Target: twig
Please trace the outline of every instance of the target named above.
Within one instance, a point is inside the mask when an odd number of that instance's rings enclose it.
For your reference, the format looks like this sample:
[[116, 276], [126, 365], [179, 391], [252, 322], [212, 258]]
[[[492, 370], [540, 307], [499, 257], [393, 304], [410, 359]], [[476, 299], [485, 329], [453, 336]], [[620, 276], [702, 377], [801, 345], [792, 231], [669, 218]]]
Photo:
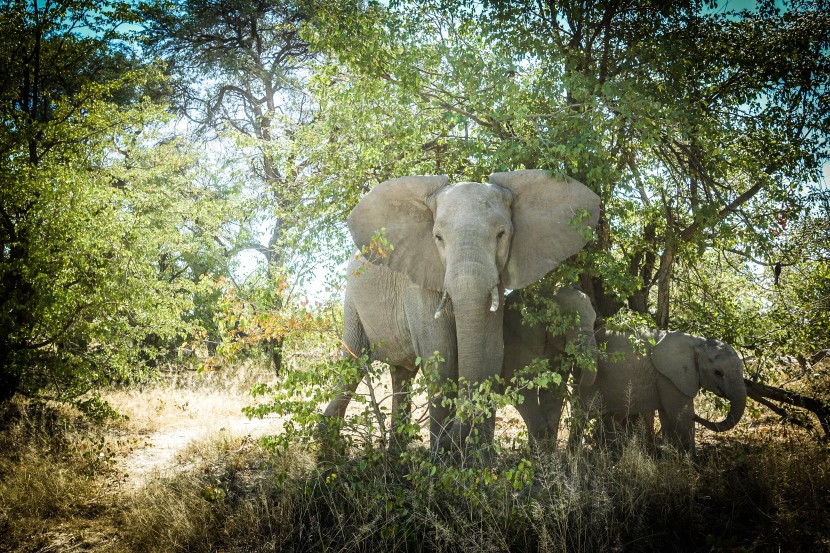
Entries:
[[367, 364], [361, 364], [361, 367], [365, 373], [365, 378], [373, 410], [379, 425], [381, 434], [381, 447], [385, 452], [387, 449], [387, 433], [383, 418], [383, 414], [380, 409], [374, 390], [374, 387], [371, 380], [371, 374]]
[[[380, 409], [374, 390], [371, 379], [371, 374], [368, 365], [361, 362], [360, 365], [365, 374], [365, 379], [368, 389], [370, 399], [374, 413], [379, 425], [381, 434], [381, 443], [383, 451], [387, 449], [387, 436], [386, 429], [383, 418], [383, 414]], [[360, 359], [345, 342], [342, 338], [338, 338], [345, 351], [354, 359], [360, 362]]]

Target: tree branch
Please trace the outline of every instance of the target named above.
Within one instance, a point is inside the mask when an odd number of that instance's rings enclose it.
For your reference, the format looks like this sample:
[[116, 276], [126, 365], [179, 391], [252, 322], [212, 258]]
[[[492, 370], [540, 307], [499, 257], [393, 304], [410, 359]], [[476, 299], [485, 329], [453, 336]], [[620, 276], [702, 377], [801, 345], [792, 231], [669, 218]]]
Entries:
[[747, 393], [750, 398], [763, 403], [763, 399], [770, 399], [808, 410], [814, 413], [820, 422], [825, 438], [830, 438], [830, 406], [814, 398], [805, 396], [786, 390], [766, 385], [746, 379], [744, 379], [747, 387]]

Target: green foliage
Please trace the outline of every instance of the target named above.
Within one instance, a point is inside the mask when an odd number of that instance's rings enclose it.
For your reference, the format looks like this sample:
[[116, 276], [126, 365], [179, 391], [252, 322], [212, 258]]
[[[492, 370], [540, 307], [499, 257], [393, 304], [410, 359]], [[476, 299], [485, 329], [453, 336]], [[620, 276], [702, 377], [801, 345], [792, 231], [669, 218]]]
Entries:
[[[467, 3], [399, 2], [387, 9], [342, 3], [323, 12], [309, 42], [336, 56], [348, 69], [333, 64], [321, 77], [326, 100], [321, 102], [322, 125], [328, 125], [326, 148], [340, 135], [349, 139], [336, 141], [343, 166], [322, 166], [325, 176], [352, 170], [359, 179], [374, 167], [375, 178], [425, 170], [476, 179], [502, 168], [541, 167], [574, 175], [602, 195], [604, 210], [591, 274], [605, 282], [605, 290], [590, 291], [602, 305], [622, 291], [624, 300], [642, 289], [636, 311], [646, 314], [660, 256], [673, 241], [689, 245], [688, 253], [712, 247], [712, 237], [734, 237], [753, 249], [764, 247], [757, 214], [783, 204], [788, 212], [796, 215], [803, 200], [796, 192], [803, 183], [816, 180], [827, 153], [822, 138], [828, 120], [816, 104], [827, 84], [822, 79], [801, 87], [799, 74], [818, 71], [825, 54], [820, 54], [826, 24], [813, 7], [799, 5], [783, 15], [767, 5], [759, 14], [712, 13], [699, 2], [676, 3], [662, 10], [626, 10], [618, 5], [557, 3], [540, 12], [520, 1], [486, 3], [479, 8]], [[790, 120], [781, 107], [796, 102], [803, 119]], [[797, 57], [787, 63], [776, 57], [784, 42]], [[781, 134], [773, 160], [768, 154], [772, 134]], [[753, 59], [733, 44], [752, 43]], [[338, 186], [360, 191], [347, 178], [338, 179]], [[610, 316], [622, 306], [614, 301], [601, 315]], [[806, 31], [798, 43], [793, 37]]]
[[[268, 271], [299, 273], [314, 245], [314, 236], [319, 244], [321, 235], [304, 224], [300, 214], [308, 191], [304, 185], [308, 167], [307, 154], [296, 146], [296, 137], [315, 114], [315, 104], [306, 92], [304, 69], [313, 57], [300, 33], [300, 27], [313, 16], [313, 3], [301, 1], [267, 3], [154, 0], [139, 3], [138, 10], [143, 19], [143, 45], [169, 67], [175, 93], [169, 100], [195, 127], [194, 139], [224, 150], [248, 198], [247, 213], [236, 218], [242, 229], [230, 247], [236, 251], [253, 250], [262, 253]], [[270, 227], [269, 237], [263, 244], [262, 227]]]
[[519, 392], [524, 388], [531, 390], [547, 389], [553, 387], [558, 387], [562, 384], [563, 378], [561, 372], [552, 372], [549, 366], [549, 360], [536, 358], [526, 367], [516, 373], [514, 382], [509, 382], [505, 394], [510, 399], [510, 403], [515, 405], [519, 404], [523, 401], [523, 397], [518, 394], [514, 396], [511, 392]]
[[[783, 11], [766, 2], [754, 12], [717, 11], [704, 2], [683, 2], [642, 11], [625, 4], [550, 2], [543, 9], [522, 0], [491, 2], [395, 2], [387, 6], [354, 2], [326, 3], [303, 33], [310, 47], [327, 57], [316, 67], [308, 89], [320, 107], [316, 118], [303, 127], [295, 142], [315, 170], [309, 177], [311, 193], [307, 215], [332, 233], [342, 232], [341, 220], [370, 183], [405, 174], [448, 173], [453, 180], [480, 180], [494, 170], [539, 167], [577, 177], [602, 196], [602, 215], [591, 245], [540, 283], [526, 318], [558, 334], [573, 326], [552, 308], [550, 296], [560, 282], [579, 282], [606, 323], [616, 328], [675, 327], [741, 345], [749, 344], [768, 327], [760, 323], [773, 301], [768, 290], [747, 292], [741, 274], [773, 261], [778, 238], [769, 232], [769, 213], [797, 224], [815, 201], [803, 192], [816, 179], [827, 156], [825, 140], [828, 119], [817, 103], [826, 91], [826, 74], [806, 83], [803, 74], [818, 75], [826, 61], [826, 21], [815, 4], [797, 4]], [[483, 388], [457, 400], [458, 416], [474, 418], [502, 400]], [[578, 343], [570, 345], [562, 367], [593, 369], [593, 358]], [[535, 365], [528, 372], [541, 385], [551, 385], [555, 376]], [[735, 268], [735, 251], [755, 262]], [[527, 381], [507, 386], [506, 392], [534, 384]]]
[[596, 371], [596, 352], [589, 336], [579, 333], [582, 323], [579, 312], [562, 308], [554, 299], [554, 295], [559, 285], [553, 278], [549, 277], [529, 287], [522, 292], [522, 302], [519, 308], [522, 314], [522, 323], [528, 325], [543, 325], [552, 337], [565, 337], [565, 351], [557, 360], [558, 373], [554, 373], [554, 384], [559, 386], [562, 375], [566, 376], [575, 370]]
[[[140, 379], [165, 356], [173, 355], [195, 316], [196, 280], [215, 252], [212, 234], [219, 222], [221, 199], [198, 184], [194, 155], [187, 144], [160, 131], [170, 121], [164, 107], [151, 99], [165, 84], [156, 67], [135, 61], [114, 28], [130, 13], [124, 5], [103, 16], [88, 5], [38, 7], [22, 3], [3, 7], [3, 47], [22, 49], [9, 56], [11, 74], [2, 108], [5, 124], [0, 131], [5, 160], [0, 169], [0, 280], [3, 290], [0, 300], [0, 377], [4, 400], [18, 392], [72, 400], [107, 382]], [[95, 398], [83, 400], [79, 405], [93, 408]]]
[[[288, 367], [274, 384], [256, 386], [249, 416], [281, 415], [286, 426], [266, 443], [271, 456], [256, 461], [257, 479], [236, 478], [235, 467], [213, 463], [194, 483], [175, 481], [173, 500], [148, 516], [146, 535], [129, 538], [140, 547], [192, 549], [245, 545], [237, 510], [272, 509], [252, 524], [273, 545], [353, 549], [624, 549], [658, 528], [668, 545], [676, 541], [676, 521], [707, 520], [710, 497], [745, 497], [738, 510], [759, 504], [764, 516], [786, 510], [773, 478], [761, 478], [738, 461], [694, 468], [685, 461], [646, 458], [633, 449], [612, 460], [597, 452], [571, 458], [529, 451], [524, 439], [470, 456], [428, 450], [423, 434], [425, 403], [438, 396], [460, 422], [482, 422], [496, 409], [519, 402], [525, 389], [564, 388], [563, 373], [596, 368], [585, 343], [570, 342], [557, 372], [538, 359], [509, 382], [438, 382], [439, 355], [423, 360], [409, 398], [417, 407], [411, 419], [392, 413], [384, 392], [385, 366], [369, 363], [367, 352], [340, 352], [341, 307], [336, 301], [315, 305], [301, 298], [297, 287], [322, 264], [345, 260], [353, 251], [343, 225], [345, 214], [374, 183], [406, 174], [449, 174], [452, 180], [482, 180], [493, 171], [539, 167], [578, 178], [601, 196], [602, 214], [589, 246], [528, 291], [525, 319], [561, 336], [580, 324], [550, 299], [559, 284], [579, 281], [609, 328], [672, 327], [726, 340], [742, 350], [752, 377], [802, 380], [815, 391], [827, 382], [814, 363], [830, 339], [827, 193], [817, 185], [828, 156], [828, 23], [826, 2], [759, 2], [752, 11], [732, 12], [711, 2], [532, 2], [527, 0], [261, 3], [158, 0], [150, 2], [13, 2], [0, 7], [0, 56], [4, 61], [0, 98], [0, 400], [16, 393], [73, 400], [93, 420], [115, 416], [95, 392], [104, 382], [140, 380], [176, 354], [181, 343], [207, 344], [207, 369], [234, 362], [263, 344], [279, 347]], [[49, 467], [39, 462], [2, 482], [13, 509], [28, 503], [28, 482], [38, 482], [32, 508], [63, 517], [77, 480], [48, 482]], [[344, 420], [322, 420], [319, 411], [343, 380], [362, 383]], [[245, 250], [264, 255], [264, 269], [237, 281], [232, 260]], [[84, 458], [93, 474], [110, 461], [105, 447], [92, 445]], [[287, 464], [307, 449], [319, 453], [319, 464], [301, 470]], [[383, 257], [391, 247], [380, 231], [367, 253]], [[185, 135], [169, 113], [185, 114], [199, 136]], [[700, 547], [732, 546], [715, 529]], [[787, 474], [800, 463], [789, 461], [769, 474]], [[264, 495], [246, 503], [251, 481]], [[207, 147], [211, 162], [197, 155], [193, 143]], [[796, 361], [773, 373], [791, 355]], [[574, 213], [575, 226], [588, 214]]]
[[[781, 229], [778, 222], [770, 223], [772, 230], [781, 231], [771, 244], [770, 257], [781, 263], [781, 273], [776, 280], [773, 262], [760, 262], [739, 249], [719, 253], [707, 252], [676, 279], [676, 312], [684, 327], [697, 334], [720, 338], [738, 347], [748, 359], [751, 377], [781, 382], [804, 379], [810, 388], [825, 393], [820, 374], [814, 370], [813, 364], [822, 358], [828, 343], [827, 303], [829, 296], [827, 286], [828, 250], [827, 205], [826, 194], [817, 191], [812, 194], [814, 204], [811, 211], [789, 228]], [[711, 312], [713, 317], [701, 318], [700, 312]]]

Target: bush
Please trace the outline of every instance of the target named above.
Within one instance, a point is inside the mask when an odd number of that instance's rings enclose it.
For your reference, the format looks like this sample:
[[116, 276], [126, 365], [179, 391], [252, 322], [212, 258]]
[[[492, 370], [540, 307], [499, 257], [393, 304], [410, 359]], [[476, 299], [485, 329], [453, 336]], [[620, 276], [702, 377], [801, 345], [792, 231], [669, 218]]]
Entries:
[[825, 448], [801, 443], [797, 453], [784, 444], [762, 443], [704, 446], [699, 464], [670, 451], [656, 457], [648, 454], [636, 442], [626, 445], [618, 456], [590, 448], [575, 454], [549, 450], [505, 452], [492, 468], [483, 469], [432, 458], [424, 448], [413, 445], [397, 456], [350, 454], [331, 462], [313, 463], [308, 453], [296, 449], [272, 454], [251, 442], [223, 444], [214, 460], [167, 480], [160, 480], [138, 495], [123, 518], [125, 536], [136, 550], [179, 551], [247, 550], [264, 551], [320, 550], [333, 551], [464, 551], [468, 550], [519, 551], [687, 551], [741, 547], [747, 550], [808, 550], [829, 538], [820, 520], [828, 511], [827, 492], [830, 488]]
[[15, 400], [3, 406], [0, 413], [0, 545], [0, 551], [14, 551], [17, 546], [26, 543], [27, 548], [42, 547], [48, 542], [47, 531], [56, 524], [78, 516], [85, 518], [96, 516], [108, 505], [104, 498], [108, 485], [107, 480], [115, 477], [114, 458], [119, 445], [106, 438], [101, 427], [90, 426], [83, 415], [65, 406]]

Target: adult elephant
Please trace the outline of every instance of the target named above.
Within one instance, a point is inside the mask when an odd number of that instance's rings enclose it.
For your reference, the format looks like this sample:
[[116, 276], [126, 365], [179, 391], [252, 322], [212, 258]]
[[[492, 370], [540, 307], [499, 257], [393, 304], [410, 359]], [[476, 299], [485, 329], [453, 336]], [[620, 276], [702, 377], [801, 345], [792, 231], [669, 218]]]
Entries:
[[[747, 392], [743, 377], [743, 363], [734, 349], [722, 341], [695, 336], [680, 332], [645, 331], [637, 333], [600, 332], [596, 335], [599, 346], [605, 349], [606, 355], [599, 361], [595, 382], [581, 391], [583, 401], [595, 407], [601, 416], [605, 430], [614, 434], [619, 425], [632, 417], [644, 420], [653, 432], [653, 412], [658, 411], [664, 440], [684, 451], [694, 453], [694, 427], [695, 421], [711, 430], [721, 432], [733, 428], [739, 421], [745, 409]], [[730, 401], [730, 410], [722, 421], [712, 422], [696, 415], [694, 409], [694, 399], [701, 387]]]
[[[405, 390], [417, 370], [416, 359], [428, 360], [437, 351], [443, 360], [437, 367], [440, 382], [457, 381], [459, 397], [470, 397], [483, 381], [501, 374], [503, 354], [503, 290], [520, 289], [536, 281], [586, 244], [586, 232], [578, 226], [594, 227], [598, 219], [599, 197], [582, 184], [570, 178], [557, 178], [540, 169], [491, 174], [489, 184], [466, 182], [450, 185], [446, 176], [411, 176], [382, 182], [361, 199], [348, 217], [348, 226], [357, 248], [370, 252], [380, 230], [391, 245], [383, 254], [355, 258], [350, 265], [344, 303], [344, 342], [352, 353], [368, 351], [372, 359], [387, 362], [392, 370], [393, 414], [407, 408]], [[477, 435], [480, 444], [492, 443], [496, 418], [491, 414], [481, 422], [454, 420], [441, 397], [430, 398], [430, 444], [466, 446], [466, 437]], [[343, 382], [339, 395], [326, 407], [324, 415], [342, 417], [359, 381]]]
[[[570, 370], [561, 363], [570, 343], [576, 347], [576, 354], [591, 357], [595, 365], [597, 358], [597, 345], [594, 334], [595, 312], [587, 295], [573, 287], [567, 286], [557, 290], [551, 298], [558, 309], [565, 326], [560, 332], [552, 333], [542, 324], [524, 325], [521, 312], [522, 296], [521, 290], [509, 293], [505, 301], [504, 332], [504, 360], [503, 377], [508, 384], [516, 373], [538, 358], [548, 360], [548, 368], [562, 376], [561, 384], [543, 389], [521, 389], [522, 400], [516, 407], [527, 427], [529, 436], [535, 441], [557, 439]], [[595, 382], [596, 370], [585, 369], [580, 372], [579, 389], [584, 390]]]

